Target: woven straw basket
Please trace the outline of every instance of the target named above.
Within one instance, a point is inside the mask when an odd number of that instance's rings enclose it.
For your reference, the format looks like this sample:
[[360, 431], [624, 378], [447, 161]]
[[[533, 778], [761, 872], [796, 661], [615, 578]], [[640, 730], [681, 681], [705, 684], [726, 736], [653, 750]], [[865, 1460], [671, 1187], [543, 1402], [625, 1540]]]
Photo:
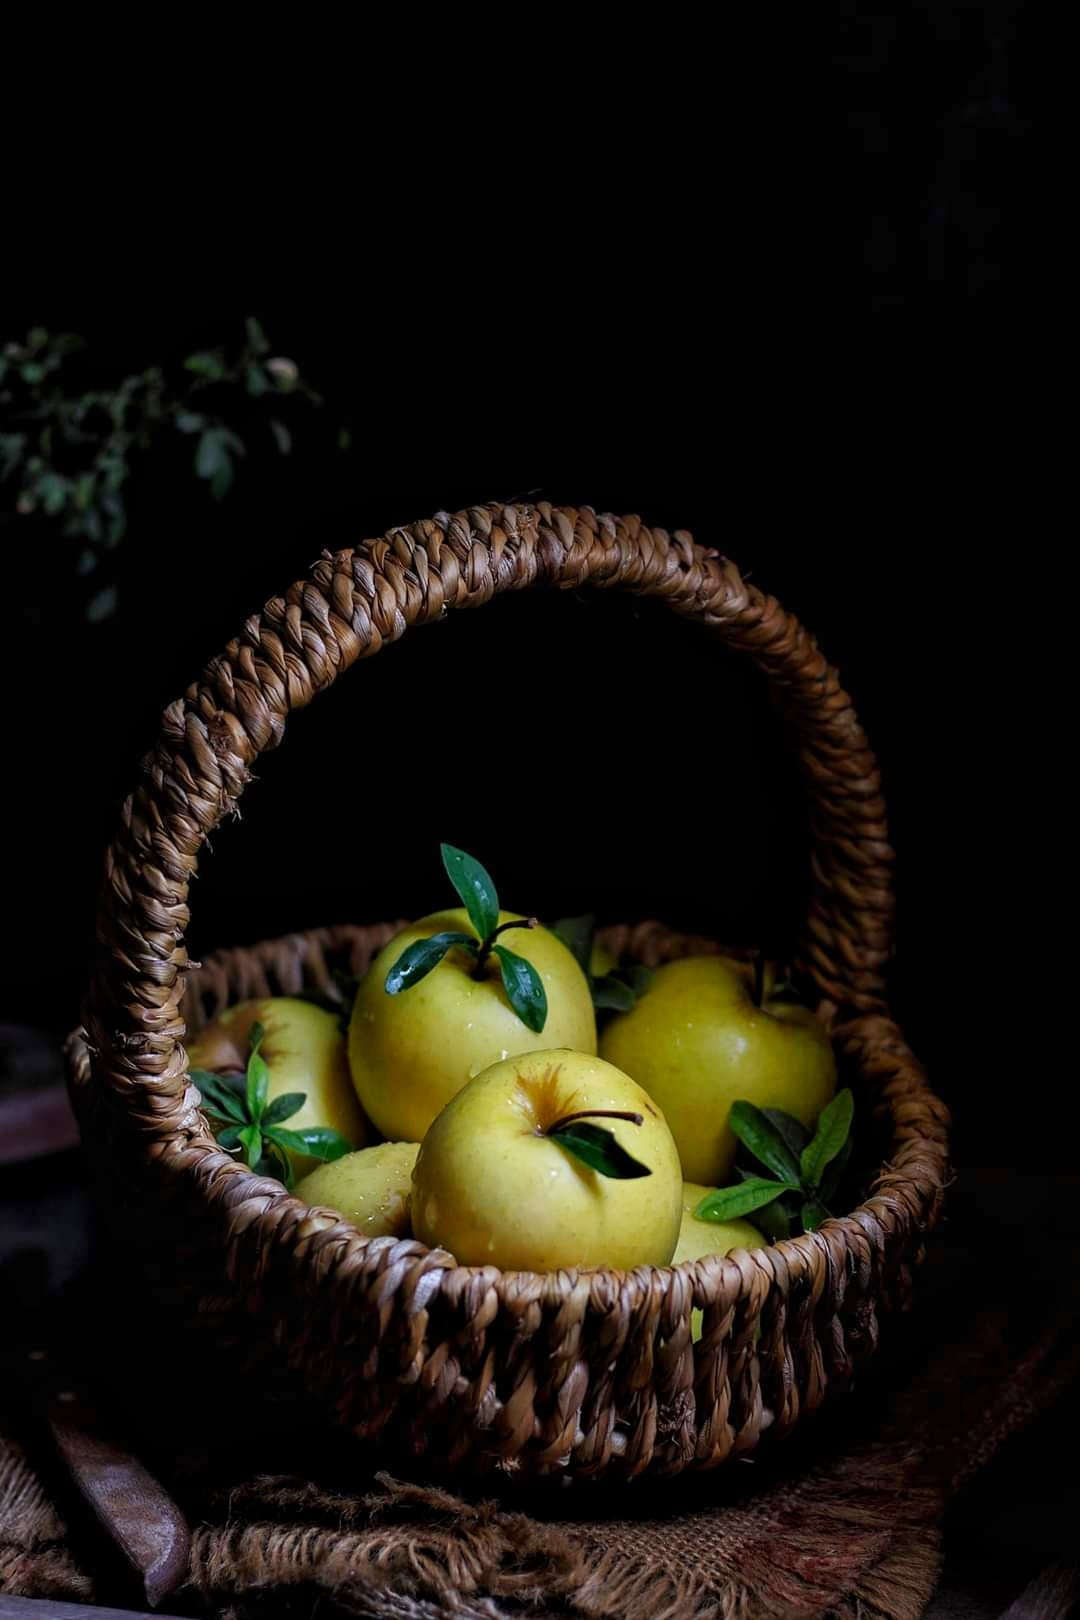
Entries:
[[[849, 1381], [876, 1343], [880, 1312], [905, 1305], [925, 1236], [938, 1220], [947, 1173], [947, 1116], [885, 1006], [882, 972], [890, 947], [890, 860], [878, 772], [848, 698], [807, 632], [721, 555], [640, 521], [541, 504], [489, 505], [407, 526], [319, 560], [308, 578], [268, 603], [169, 709], [108, 854], [85, 1027], [68, 1042], [71, 1089], [114, 1234], [132, 1247], [157, 1297], [264, 1385], [301, 1393], [346, 1433], [460, 1468], [624, 1477], [712, 1467], [788, 1430]], [[839, 1058], [888, 1146], [866, 1203], [816, 1232], [772, 1247], [665, 1268], [527, 1274], [464, 1266], [414, 1240], [366, 1239], [330, 1210], [310, 1208], [273, 1181], [257, 1177], [217, 1147], [188, 1078], [183, 1038], [232, 1000], [331, 986], [335, 966], [359, 973], [398, 925], [323, 929], [189, 963], [185, 950], [189, 887], [204, 840], [237, 803], [257, 755], [281, 742], [287, 715], [411, 626], [531, 585], [617, 588], [661, 599], [752, 659], [766, 677], [795, 739], [810, 812], [813, 881], [800, 963], [816, 984]], [[713, 947], [647, 924], [608, 937], [648, 963]], [[691, 1340], [692, 1310], [704, 1311], [701, 1340]]]

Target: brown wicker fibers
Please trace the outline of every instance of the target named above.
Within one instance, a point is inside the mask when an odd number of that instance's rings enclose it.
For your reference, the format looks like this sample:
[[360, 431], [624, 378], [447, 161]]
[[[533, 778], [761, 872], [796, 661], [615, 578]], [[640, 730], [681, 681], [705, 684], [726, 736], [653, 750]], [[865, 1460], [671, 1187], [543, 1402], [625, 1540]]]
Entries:
[[[890, 856], [877, 768], [846, 693], [805, 630], [718, 554], [632, 518], [540, 505], [484, 506], [395, 529], [381, 539], [319, 558], [310, 575], [264, 608], [168, 711], [108, 855], [85, 1033], [70, 1042], [72, 1088], [117, 1233], [136, 1248], [159, 1291], [271, 1384], [299, 1386], [363, 1439], [391, 1439], [459, 1466], [621, 1475], [710, 1467], [753, 1448], [766, 1427], [781, 1434], [845, 1382], [876, 1341], [878, 1310], [906, 1297], [911, 1263], [938, 1215], [947, 1171], [947, 1117], [886, 1009], [881, 973], [890, 947]], [[336, 963], [360, 969], [390, 929], [327, 929], [216, 957], [197, 970], [187, 961], [188, 888], [203, 841], [235, 806], [257, 755], [281, 741], [286, 718], [355, 662], [415, 625], [533, 584], [612, 587], [659, 597], [753, 659], [766, 676], [797, 740], [813, 843], [811, 899], [802, 950], [842, 1057], [888, 1121], [892, 1148], [866, 1204], [817, 1233], [764, 1250], [667, 1268], [533, 1275], [462, 1266], [414, 1241], [367, 1240], [329, 1211], [312, 1209], [217, 1149], [187, 1078], [184, 1031], [230, 998], [323, 983]], [[647, 958], [679, 953], [688, 943], [646, 924], [634, 942]], [[702, 1339], [691, 1342], [692, 1309], [704, 1310]]]

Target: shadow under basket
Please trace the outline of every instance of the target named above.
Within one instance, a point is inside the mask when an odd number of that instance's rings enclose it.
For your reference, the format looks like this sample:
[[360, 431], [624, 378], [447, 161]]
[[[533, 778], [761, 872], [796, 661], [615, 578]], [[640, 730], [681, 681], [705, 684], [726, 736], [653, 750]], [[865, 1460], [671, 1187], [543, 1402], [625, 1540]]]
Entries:
[[[309, 1403], [370, 1449], [406, 1450], [453, 1469], [630, 1477], [712, 1467], [785, 1433], [849, 1382], [876, 1345], [880, 1314], [906, 1305], [925, 1237], [939, 1219], [948, 1169], [948, 1116], [887, 1010], [882, 977], [891, 941], [891, 862], [877, 768], [848, 698], [807, 632], [721, 555], [640, 521], [541, 504], [488, 505], [399, 528], [353, 549], [323, 554], [308, 578], [268, 604], [167, 712], [108, 853], [85, 1026], [68, 1041], [69, 1082], [110, 1234], [128, 1249], [160, 1306], [263, 1387]], [[331, 987], [335, 967], [358, 974], [399, 925], [321, 929], [188, 963], [188, 888], [203, 841], [235, 806], [257, 754], [280, 743], [287, 715], [409, 627], [529, 586], [617, 588], [659, 598], [753, 660], [768, 680], [798, 754], [813, 840], [810, 897], [799, 965], [814, 984], [843, 1069], [891, 1145], [862, 1205], [811, 1234], [766, 1248], [669, 1267], [532, 1274], [464, 1266], [414, 1240], [368, 1239], [329, 1211], [312, 1208], [219, 1150], [188, 1077], [183, 1037], [229, 1003], [252, 996]], [[608, 934], [617, 948], [649, 963], [716, 947], [648, 923]], [[692, 1340], [692, 1311], [703, 1311], [702, 1336]]]

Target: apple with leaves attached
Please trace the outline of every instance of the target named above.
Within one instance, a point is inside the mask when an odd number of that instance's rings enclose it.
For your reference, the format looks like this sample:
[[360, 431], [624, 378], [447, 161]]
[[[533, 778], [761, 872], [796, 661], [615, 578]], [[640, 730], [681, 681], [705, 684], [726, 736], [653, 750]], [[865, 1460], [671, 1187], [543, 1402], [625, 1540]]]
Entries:
[[425, 917], [395, 937], [375, 958], [357, 993], [350, 1022], [349, 1055], [353, 1083], [366, 1113], [388, 1139], [419, 1142], [439, 1112], [463, 1085], [494, 1063], [521, 1053], [558, 1046], [595, 1054], [596, 1028], [588, 980], [566, 945], [533, 918], [500, 910], [494, 883], [484, 868], [464, 852], [443, 844], [443, 864], [464, 906]]
[[756, 974], [745, 965], [720, 956], [675, 960], [656, 969], [648, 990], [629, 1011], [615, 1015], [600, 1036], [600, 1055], [636, 1079], [663, 1110], [679, 1148], [685, 1177], [694, 1182], [713, 1186], [726, 1178], [735, 1157], [736, 1139], [727, 1116], [736, 1099], [785, 1111], [810, 1128], [837, 1088], [836, 1063], [827, 1032], [809, 1009], [787, 998], [760, 965]]
[[191, 1079], [198, 1089], [222, 1147], [243, 1150], [249, 1167], [292, 1184], [294, 1177], [312, 1171], [316, 1165], [363, 1145], [370, 1131], [350, 1083], [343, 1031], [335, 1015], [298, 997], [269, 997], [239, 1003], [221, 1013], [187, 1045]]
[[462, 1263], [531, 1271], [668, 1264], [676, 1248], [682, 1211], [682, 1179], [676, 1146], [660, 1110], [634, 1081], [597, 1057], [563, 1049], [527, 1053], [496, 1063], [461, 1089], [444, 1108], [421, 1143], [413, 1179], [412, 1215], [414, 1234], [428, 1244], [446, 1248]]

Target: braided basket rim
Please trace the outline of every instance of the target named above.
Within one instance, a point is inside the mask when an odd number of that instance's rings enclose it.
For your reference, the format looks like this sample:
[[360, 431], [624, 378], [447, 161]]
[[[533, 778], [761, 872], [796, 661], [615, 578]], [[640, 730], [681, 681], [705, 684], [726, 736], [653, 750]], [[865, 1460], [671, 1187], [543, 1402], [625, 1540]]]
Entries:
[[[351, 941], [371, 939], [366, 953], [369, 957], [409, 924], [405, 918], [384, 924], [343, 924], [299, 930], [244, 945], [219, 947], [191, 967], [185, 988], [185, 1003], [189, 1012], [216, 976], [227, 978], [233, 961], [273, 965], [284, 951], [294, 952], [301, 971], [315, 960], [319, 987], [327, 991], [331, 984], [324, 970], [326, 953], [335, 954]], [[347, 1228], [360, 1245], [404, 1241], [411, 1249], [449, 1261], [449, 1269], [487, 1278], [494, 1272], [519, 1284], [523, 1278], [559, 1275], [623, 1274], [616, 1268], [565, 1268], [559, 1273], [534, 1273], [491, 1266], [463, 1265], [446, 1251], [425, 1245], [417, 1239], [394, 1240], [366, 1238], [350, 1220], [329, 1207], [308, 1205], [276, 1179], [254, 1176], [219, 1146], [207, 1122], [206, 1132], [211, 1144], [205, 1166], [209, 1173], [213, 1159], [259, 1183], [260, 1197], [289, 1200], [297, 1207], [331, 1217], [333, 1226]], [[598, 930], [597, 939], [616, 948], [637, 937], [648, 942], [634, 958], [651, 966], [687, 954], [747, 956], [745, 949], [722, 944], [707, 936], [687, 934], [651, 919], [639, 925], [612, 925]], [[936, 1127], [925, 1139], [897, 1132], [910, 1118], [910, 1093], [899, 1104], [889, 1100], [893, 1147], [925, 1142], [936, 1158], [949, 1122], [948, 1110], [926, 1082], [918, 1090]], [[886, 1184], [895, 1192], [902, 1183], [909, 1183], [925, 1209], [923, 1220], [915, 1219], [914, 1227], [928, 1229], [936, 1223], [930, 1211], [940, 1189], [933, 1187], [928, 1198], [917, 1160], [910, 1170], [895, 1165], [891, 1157], [884, 1160], [871, 1185], [876, 1189]], [[878, 1194], [874, 1191], [847, 1215], [830, 1217], [820, 1230], [851, 1237], [866, 1230], [860, 1217], [877, 1214]], [[85, 1030], [81, 1026], [70, 1034], [66, 1047], [70, 1071], [78, 1090], [88, 1082], [91, 1065]], [[273, 994], [289, 995], [296, 991], [250, 988], [236, 996], [218, 997], [214, 1014], [204, 1015], [201, 1010], [188, 1023], [188, 1033], [197, 1033], [215, 1014], [238, 1002]], [[766, 1250], [746, 1251], [759, 1258], [770, 1252], [789, 1259], [818, 1246], [817, 1234], [809, 1233], [770, 1244]], [[727, 1257], [707, 1256], [675, 1265], [637, 1267], [637, 1271], [713, 1271]], [[866, 1020], [836, 1027], [825, 1004], [825, 1023], [835, 1043], [851, 1042]], [[886, 1036], [915, 1062], [896, 1026], [875, 1016], [873, 1022], [876, 1036]], [[195, 1105], [205, 1121], [195, 1090]]]

